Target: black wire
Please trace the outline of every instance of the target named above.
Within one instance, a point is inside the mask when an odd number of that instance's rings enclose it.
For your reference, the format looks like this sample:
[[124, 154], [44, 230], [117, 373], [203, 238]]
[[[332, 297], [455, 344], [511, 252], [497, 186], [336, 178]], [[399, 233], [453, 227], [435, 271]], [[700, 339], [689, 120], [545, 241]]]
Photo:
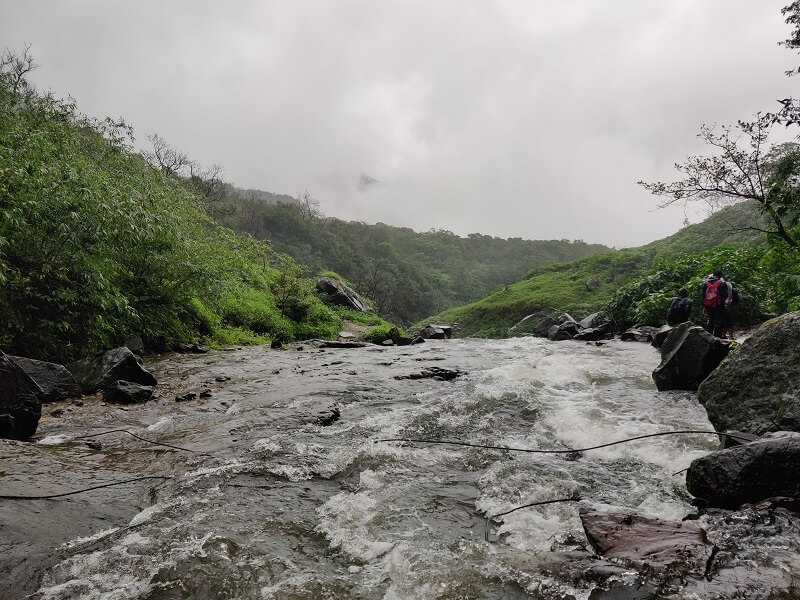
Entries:
[[114, 482], [68, 492], [58, 494], [39, 496], [0, 495], [0, 499], [23, 500], [29, 500], [50, 499], [73, 495], [98, 489], [121, 485], [138, 481], [153, 479], [171, 479], [171, 476], [144, 476], [131, 479]]
[[83, 439], [106, 435], [112, 433], [121, 432], [126, 433], [137, 439], [152, 444], [188, 452], [196, 453], [199, 451], [159, 442], [142, 437], [126, 429], [114, 429], [116, 430], [111, 430], [94, 434], [90, 434], [76, 437], [75, 439]]
[[502, 516], [509, 514], [521, 509], [536, 506], [565, 502], [574, 502], [582, 500], [581, 496], [575, 494], [574, 496], [567, 498], [554, 499], [535, 502], [519, 506], [504, 512], [485, 517], [485, 541], [489, 542], [489, 525], [490, 521]]
[[[479, 444], [455, 441], [412, 438], [391, 438], [375, 440], [375, 443], [382, 442], [407, 442], [416, 443], [439, 444], [463, 446], [480, 448], [531, 453], [552, 453], [556, 454], [561, 453], [567, 454], [568, 453], [583, 452], [598, 449], [632, 441], [660, 436], [683, 434], [704, 434], [725, 436], [744, 441], [744, 437], [736, 434], [726, 433], [721, 433], [714, 431], [686, 430], [681, 430], [677, 431], [662, 432], [638, 436], [590, 447], [577, 449], [531, 449]], [[749, 439], [745, 441], [753, 441]]]

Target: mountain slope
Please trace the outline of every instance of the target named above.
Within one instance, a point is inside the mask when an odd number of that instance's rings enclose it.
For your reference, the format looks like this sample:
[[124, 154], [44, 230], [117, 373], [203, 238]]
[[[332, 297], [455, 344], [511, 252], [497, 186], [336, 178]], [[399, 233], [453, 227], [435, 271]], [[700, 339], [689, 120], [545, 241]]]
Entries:
[[[556, 309], [568, 312], [575, 318], [581, 318], [603, 307], [618, 289], [643, 273], [659, 258], [673, 257], [686, 253], [697, 253], [721, 245], [755, 245], [764, 243], [763, 235], [757, 231], [743, 229], [760, 217], [756, 203], [746, 202], [731, 206], [711, 215], [703, 222], [687, 226], [675, 234], [638, 248], [618, 250], [592, 256], [576, 261], [537, 268], [515, 283], [496, 290], [478, 301], [445, 310], [421, 322], [458, 323], [460, 336], [491, 337], [508, 337], [508, 329], [528, 314], [545, 309]], [[587, 286], [589, 279], [596, 279], [598, 286], [591, 292]]]

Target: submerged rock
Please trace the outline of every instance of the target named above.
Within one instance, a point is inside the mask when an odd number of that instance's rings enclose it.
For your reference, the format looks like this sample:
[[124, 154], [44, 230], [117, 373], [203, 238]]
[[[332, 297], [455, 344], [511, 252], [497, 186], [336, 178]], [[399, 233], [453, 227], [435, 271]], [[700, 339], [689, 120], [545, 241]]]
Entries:
[[17, 356], [8, 356], [33, 379], [42, 391], [41, 402], [46, 403], [55, 402], [81, 396], [81, 387], [67, 369], [63, 365]]
[[696, 390], [702, 381], [716, 368], [729, 352], [730, 342], [713, 336], [701, 327], [686, 322], [674, 327], [665, 340], [661, 348], [662, 363], [651, 374], [659, 391], [670, 390]]
[[760, 435], [764, 433], [781, 430], [800, 431], [800, 311], [781, 316], [764, 324], [733, 353], [718, 368], [698, 389], [698, 400], [705, 406], [709, 419], [718, 431], [732, 429]]
[[140, 384], [146, 386], [154, 386], [157, 382], [154, 376], [140, 365], [136, 357], [128, 348], [123, 346], [106, 352], [102, 356], [76, 361], [66, 366], [80, 385], [84, 393], [91, 393], [107, 387], [117, 381], [126, 381]]
[[800, 433], [788, 432], [770, 433], [757, 441], [711, 453], [692, 462], [686, 476], [687, 488], [692, 495], [708, 502], [709, 506], [734, 509], [746, 503], [755, 503], [767, 498], [782, 496], [794, 498], [800, 497]]
[[657, 331], [656, 327], [646, 326], [639, 326], [631, 328], [620, 334], [620, 341], [632, 341], [646, 343], [651, 343]]
[[579, 514], [588, 539], [595, 551], [603, 557], [617, 559], [631, 567], [651, 573], [669, 575], [687, 575], [702, 576], [712, 552], [712, 546], [707, 539], [704, 530], [695, 523], [686, 521], [670, 521], [628, 513], [603, 511], [582, 507]]
[[24, 439], [33, 435], [36, 431], [41, 414], [41, 397], [44, 393], [30, 376], [4, 353], [0, 350], [0, 438]]

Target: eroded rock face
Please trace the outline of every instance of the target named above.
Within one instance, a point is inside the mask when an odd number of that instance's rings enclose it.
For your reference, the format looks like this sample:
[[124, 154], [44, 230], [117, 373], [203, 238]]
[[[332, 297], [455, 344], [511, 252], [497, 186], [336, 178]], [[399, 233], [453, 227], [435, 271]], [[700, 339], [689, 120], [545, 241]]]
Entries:
[[123, 346], [106, 352], [98, 357], [78, 361], [68, 364], [67, 368], [81, 386], [83, 393], [91, 393], [109, 386], [116, 381], [127, 381], [147, 386], [153, 386], [157, 383], [155, 377], [141, 366], [132, 352], [128, 348]]
[[597, 553], [606, 558], [615, 558], [636, 569], [657, 574], [702, 576], [712, 552], [712, 546], [706, 538], [705, 531], [692, 521], [670, 521], [629, 513], [600, 511], [592, 508], [582, 507], [579, 514], [588, 539]]
[[697, 390], [700, 384], [721, 362], [729, 352], [730, 342], [714, 337], [701, 327], [686, 322], [673, 328], [664, 341], [661, 348], [662, 361], [652, 375], [658, 390]]
[[342, 282], [334, 278], [328, 277], [324, 277], [318, 280], [316, 286], [319, 291], [328, 295], [330, 301], [338, 305], [344, 306], [362, 312], [370, 312], [371, 309], [361, 296], [348, 286]]
[[36, 431], [41, 414], [41, 402], [40, 398], [43, 394], [37, 384], [9, 357], [0, 350], [0, 438], [24, 439], [33, 435]]
[[33, 379], [42, 391], [41, 402], [46, 403], [55, 402], [81, 396], [81, 388], [67, 369], [63, 365], [17, 356], [8, 356]]
[[746, 503], [753, 503], [772, 497], [800, 497], [800, 433], [788, 432], [775, 432], [753, 442], [711, 453], [692, 462], [686, 476], [687, 488], [691, 494], [708, 502], [709, 506], [734, 509]]
[[800, 431], [800, 311], [781, 316], [765, 323], [733, 353], [703, 382], [698, 391], [698, 399], [705, 407], [710, 421], [719, 432], [731, 429], [759, 435], [777, 430]]

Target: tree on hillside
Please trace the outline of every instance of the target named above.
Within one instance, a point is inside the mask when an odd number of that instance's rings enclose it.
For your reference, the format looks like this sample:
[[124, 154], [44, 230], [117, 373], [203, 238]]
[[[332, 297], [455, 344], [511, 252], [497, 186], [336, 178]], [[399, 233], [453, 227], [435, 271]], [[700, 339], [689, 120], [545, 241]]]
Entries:
[[654, 183], [638, 182], [646, 189], [655, 195], [667, 197], [658, 207], [666, 207], [681, 201], [704, 200], [713, 209], [745, 200], [754, 200], [759, 203], [767, 225], [753, 224], [751, 228], [778, 236], [795, 249], [800, 250], [800, 239], [790, 229], [798, 224], [800, 214], [800, 198], [798, 192], [800, 169], [800, 146], [794, 143], [771, 146], [768, 142], [770, 129], [775, 122], [771, 115], [759, 115], [751, 122], [740, 121], [735, 127], [716, 128], [703, 125], [698, 137], [716, 151], [713, 156], [689, 156], [684, 163], [675, 165], [676, 170], [684, 175], [684, 179], [670, 183], [658, 182]]
[[36, 69], [38, 66], [30, 52], [31, 45], [26, 43], [23, 47], [22, 52], [18, 53], [6, 48], [0, 56], [0, 75], [5, 81], [3, 83], [9, 87], [13, 94], [23, 93], [29, 91], [30, 85], [26, 78], [27, 74]]
[[147, 136], [153, 147], [153, 151], [144, 153], [144, 156], [155, 166], [161, 169], [167, 176], [180, 173], [189, 167], [192, 162], [186, 154], [179, 150], [169, 145], [162, 137], [157, 134], [152, 134]]
[[297, 194], [296, 199], [302, 215], [304, 219], [316, 219], [320, 218], [324, 215], [321, 210], [319, 201], [315, 198], [307, 191]]

